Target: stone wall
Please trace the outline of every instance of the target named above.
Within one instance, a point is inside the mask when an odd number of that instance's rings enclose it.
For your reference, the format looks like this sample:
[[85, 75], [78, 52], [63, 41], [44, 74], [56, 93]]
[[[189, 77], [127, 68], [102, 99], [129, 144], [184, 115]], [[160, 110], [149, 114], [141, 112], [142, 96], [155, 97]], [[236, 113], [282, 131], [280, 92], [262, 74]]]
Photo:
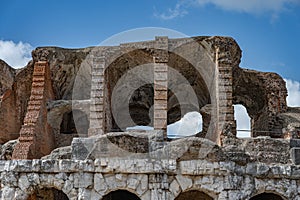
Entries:
[[[87, 138], [78, 138], [73, 141], [71, 152], [72, 159], [65, 159], [70, 156], [70, 150], [61, 151], [59, 157], [47, 157], [41, 160], [22, 160], [0, 161], [1, 192], [0, 193], [1, 199], [10, 199], [27, 200], [29, 196], [39, 190], [51, 192], [51, 188], [61, 191], [70, 199], [102, 199], [113, 191], [126, 190], [143, 200], [155, 200], [159, 199], [172, 200], [184, 193], [190, 196], [189, 191], [199, 191], [212, 199], [221, 200], [247, 200], [256, 195], [266, 192], [278, 195], [284, 199], [294, 200], [299, 199], [300, 175], [300, 166], [292, 163], [293, 158], [289, 155], [290, 148], [296, 145], [297, 141], [291, 140], [264, 138], [246, 139], [242, 140], [238, 139], [233, 140], [229, 138], [224, 143], [225, 147], [221, 147], [206, 139], [193, 137], [176, 140], [155, 148], [149, 146], [157, 144], [155, 139], [156, 131], [153, 132], [144, 132], [114, 133]], [[271, 149], [263, 148], [268, 145]], [[53, 155], [59, 153], [53, 151]]]
[[283, 134], [282, 129], [284, 128], [282, 120], [280, 122], [279, 114], [287, 112], [287, 103], [286, 105], [287, 90], [285, 86], [285, 82], [282, 77], [277, 74], [273, 73], [259, 72], [257, 71], [238, 68], [233, 68], [233, 102], [236, 104], [241, 104], [245, 106], [249, 115], [251, 118], [251, 131], [253, 137], [260, 136], [269, 136], [278, 138], [282, 138]]
[[121, 189], [129, 191], [137, 195], [140, 199], [145, 200], [165, 199], [172, 200], [176, 198], [181, 192], [192, 190], [198, 190], [203, 192], [217, 200], [228, 200], [248, 199], [255, 195], [266, 191], [280, 195], [285, 199], [293, 200], [299, 199], [299, 194], [298, 189], [300, 186], [299, 175], [300, 177], [300, 170], [299, 166], [276, 165], [268, 165], [261, 163], [250, 163], [244, 166], [239, 166], [232, 162], [211, 162], [203, 160], [177, 161], [172, 159], [151, 161], [151, 159], [110, 159], [104, 158], [93, 161], [89, 160], [82, 161], [70, 160], [28, 160], [0, 161], [1, 185], [1, 199], [8, 199], [27, 200], [27, 197], [38, 188], [55, 188], [65, 193], [69, 199], [87, 199], [100, 200], [105, 195], [112, 191]]
[[[279, 75], [272, 73], [264, 73], [239, 68], [241, 50], [235, 41], [228, 37], [201, 37], [174, 39], [158, 37], [151, 41], [128, 43], [110, 47], [98, 47], [82, 49], [65, 49], [53, 47], [38, 48], [32, 52], [33, 59], [24, 69], [14, 70], [0, 60], [0, 119], [0, 143], [14, 138], [13, 133], [20, 133], [19, 142], [15, 141], [3, 149], [14, 149], [13, 158], [30, 160], [0, 160], [0, 199], [34, 200], [40, 195], [48, 197], [58, 195], [65, 199], [64, 193], [69, 199], [107, 199], [112, 191], [126, 190], [142, 200], [179, 200], [183, 198], [192, 198], [195, 192], [207, 199], [226, 200], [243, 199], [247, 200], [254, 196], [265, 192], [275, 194], [284, 199], [299, 199], [300, 175], [300, 126], [299, 109], [287, 108], [286, 99], [287, 92], [284, 81]], [[195, 136], [174, 140], [166, 137], [166, 127], [190, 111], [199, 111], [203, 116], [203, 131]], [[252, 134], [255, 138], [241, 139], [236, 138], [236, 127], [234, 117], [233, 104], [244, 104], [252, 120]], [[89, 126], [77, 128], [76, 134], [63, 135], [64, 115], [76, 112], [88, 118]], [[133, 125], [154, 125], [154, 131], [120, 132]], [[80, 126], [83, 118], [72, 116], [68, 120]], [[7, 153], [6, 159], [10, 159], [12, 153]], [[117, 120], [120, 116], [122, 123]]]
[[19, 132], [17, 113], [15, 96], [13, 90], [13, 86], [14, 80], [16, 73], [16, 71], [4, 62], [5, 61], [0, 60], [0, 122], [1, 120], [0, 127], [0, 144], [2, 144], [10, 140], [12, 140], [18, 138]]

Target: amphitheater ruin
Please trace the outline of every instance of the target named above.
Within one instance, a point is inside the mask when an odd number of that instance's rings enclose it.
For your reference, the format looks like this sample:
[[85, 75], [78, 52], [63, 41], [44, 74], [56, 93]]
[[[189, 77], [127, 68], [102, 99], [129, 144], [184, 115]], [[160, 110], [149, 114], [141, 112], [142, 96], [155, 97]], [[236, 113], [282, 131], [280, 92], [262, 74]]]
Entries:
[[[78, 49], [66, 49], [55, 47], [37, 47], [32, 53], [32, 59], [23, 69], [14, 69], [0, 59], [0, 133], [1, 151], [0, 170], [1, 178], [0, 197], [5, 200], [34, 200], [39, 199], [76, 200], [188, 200], [257, 200], [261, 199], [284, 200], [300, 200], [300, 109], [288, 107], [286, 102], [287, 92], [284, 80], [277, 73], [261, 72], [239, 68], [242, 52], [235, 40], [229, 37], [197, 37], [172, 39], [160, 36], [153, 40], [121, 44], [117, 46], [100, 46]], [[202, 115], [202, 130], [192, 135], [168, 135], [168, 126], [177, 122], [186, 114], [193, 111]], [[236, 120], [234, 116], [234, 106], [240, 104], [245, 107], [251, 119], [251, 137], [243, 138], [237, 137]], [[148, 130], [139, 130], [138, 126], [154, 127]], [[136, 127], [129, 131], [128, 127]]]

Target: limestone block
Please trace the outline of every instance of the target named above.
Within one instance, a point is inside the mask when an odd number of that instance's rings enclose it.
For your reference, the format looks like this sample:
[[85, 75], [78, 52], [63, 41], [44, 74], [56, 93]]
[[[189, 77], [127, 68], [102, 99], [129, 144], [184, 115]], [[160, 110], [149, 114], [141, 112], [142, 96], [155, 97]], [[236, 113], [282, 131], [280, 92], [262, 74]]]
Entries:
[[78, 169], [78, 162], [76, 162], [72, 160], [59, 160], [59, 171], [62, 172], [66, 172], [64, 171], [70, 172], [77, 171]]
[[108, 174], [104, 175], [104, 178], [107, 185], [110, 190], [113, 190], [117, 188], [116, 184], [115, 175], [113, 174]]
[[108, 187], [103, 176], [101, 175], [103, 174], [98, 173], [94, 175], [94, 189], [100, 194], [104, 194], [108, 189]]
[[64, 185], [64, 183], [68, 178], [66, 174], [64, 173], [58, 173], [60, 174], [56, 174], [54, 177], [54, 184], [55, 188], [60, 189], [62, 189]]
[[27, 194], [23, 191], [21, 189], [17, 188], [15, 191], [15, 195], [13, 199], [16, 200], [23, 200], [27, 198]]
[[91, 190], [89, 189], [83, 188], [79, 188], [78, 193], [78, 200], [90, 200], [91, 198]]
[[34, 159], [33, 161], [32, 159], [32, 168], [31, 166], [32, 172], [40, 172], [41, 160]]
[[6, 186], [3, 188], [2, 188], [1, 192], [3, 193], [1, 194], [2, 198], [0, 199], [7, 200], [5, 199], [10, 199], [15, 196], [15, 188], [11, 188]]
[[243, 193], [238, 190], [234, 191], [235, 190], [232, 190], [228, 191], [228, 199], [231, 199], [229, 200], [234, 199], [244, 199], [245, 198]]
[[141, 195], [147, 191], [148, 189], [148, 175], [139, 175], [140, 184], [138, 186], [136, 190], [137, 194]]
[[218, 199], [216, 200], [228, 200], [228, 192], [227, 191], [223, 191], [218, 195]]
[[152, 200], [151, 197], [151, 192], [152, 191], [148, 190], [141, 196], [141, 200]]
[[59, 167], [58, 162], [57, 162], [54, 160], [42, 160], [41, 163], [41, 170], [45, 172], [57, 172], [59, 171]]
[[74, 188], [68, 193], [69, 200], [77, 200], [78, 198], [78, 190]]
[[5, 170], [7, 167], [6, 166], [8, 162], [7, 162], [4, 160], [0, 160], [0, 172], [5, 171]]
[[64, 185], [62, 189], [62, 190], [65, 194], [69, 194], [73, 188], [74, 186], [73, 181], [67, 180], [64, 182]]
[[18, 184], [18, 174], [15, 172], [4, 172], [2, 173], [1, 174], [1, 183], [2, 185], [13, 186], [17, 186]]
[[90, 196], [91, 200], [95, 200], [93, 199], [97, 200], [100, 199], [98, 200], [102, 199], [102, 195], [101, 195], [97, 192], [94, 190], [93, 191], [92, 189], [91, 194]]
[[93, 182], [93, 174], [91, 173], [78, 173], [74, 174], [74, 187], [77, 188], [87, 188], [91, 186], [92, 186]]
[[41, 174], [40, 177], [40, 181], [41, 185], [54, 185], [55, 177], [54, 179], [54, 174]]
[[129, 175], [127, 181], [127, 187], [133, 190], [137, 190], [136, 189], [139, 183], [139, 181], [136, 177], [135, 175]]
[[21, 174], [23, 175], [20, 175], [18, 182], [18, 186], [22, 191], [26, 191], [30, 186], [30, 183], [28, 179], [26, 174]]
[[234, 190], [239, 189], [241, 188], [243, 184], [242, 185], [243, 181], [243, 177], [241, 176], [233, 175], [229, 175], [224, 178], [224, 189], [230, 190]]
[[169, 189], [172, 193], [174, 196], [178, 196], [181, 191], [181, 190], [180, 186], [177, 180], [173, 180], [171, 184], [170, 185], [170, 189]]
[[94, 172], [94, 167], [95, 169], [94, 164], [95, 163], [91, 160], [86, 160], [82, 161], [79, 161], [79, 165], [78, 168], [83, 171], [86, 172]]
[[187, 189], [191, 188], [193, 184], [193, 180], [189, 177], [185, 176], [183, 176], [179, 174], [179, 175], [176, 176], [176, 180], [177, 180], [183, 192], [184, 191]]
[[270, 169], [269, 166], [265, 165], [267, 164], [259, 163], [257, 166], [257, 175], [260, 176], [266, 176], [268, 173]]
[[125, 188], [127, 184], [127, 180], [128, 180], [127, 174], [116, 174], [115, 177], [116, 182], [116, 186], [119, 188]]
[[250, 175], [256, 175], [257, 173], [257, 164], [255, 163], [248, 163], [246, 167], [246, 173]]
[[28, 174], [27, 175], [28, 181], [29, 181], [31, 185], [39, 185], [40, 183], [39, 174], [35, 173], [30, 173]]

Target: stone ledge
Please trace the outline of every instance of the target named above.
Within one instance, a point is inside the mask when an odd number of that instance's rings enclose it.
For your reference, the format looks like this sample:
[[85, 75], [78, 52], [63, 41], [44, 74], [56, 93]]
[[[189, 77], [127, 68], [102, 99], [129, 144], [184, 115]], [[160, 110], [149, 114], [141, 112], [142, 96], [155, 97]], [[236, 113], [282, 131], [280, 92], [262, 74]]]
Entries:
[[0, 160], [0, 172], [29, 173], [73, 173], [77, 172], [94, 173], [123, 173], [142, 174], [146, 173], [151, 174], [156, 173], [171, 174], [194, 175], [222, 175], [226, 176], [230, 174], [245, 175], [260, 178], [285, 178], [296, 179], [300, 178], [300, 166], [292, 165], [270, 165], [258, 162], [254, 163], [250, 163], [245, 166], [238, 165], [233, 162], [213, 162], [202, 160], [177, 161], [170, 159], [164, 159], [160, 160], [148, 158], [140, 159], [101, 158], [94, 160], [34, 160], [14, 160], [8, 161]]

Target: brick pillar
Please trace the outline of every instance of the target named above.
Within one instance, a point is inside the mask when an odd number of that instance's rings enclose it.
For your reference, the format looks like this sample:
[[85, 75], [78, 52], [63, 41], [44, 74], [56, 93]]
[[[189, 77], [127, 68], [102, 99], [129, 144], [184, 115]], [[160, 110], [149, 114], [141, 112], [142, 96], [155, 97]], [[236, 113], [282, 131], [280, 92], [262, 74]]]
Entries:
[[40, 61], [35, 63], [33, 77], [30, 100], [29, 101], [26, 115], [24, 119], [23, 125], [20, 131], [19, 143], [16, 146], [14, 150], [12, 155], [13, 159], [30, 159], [39, 158], [50, 153], [55, 147], [54, 137], [47, 122], [47, 103], [49, 100], [54, 99], [54, 95], [52, 89], [51, 79], [50, 74], [50, 68], [46, 61]]
[[105, 56], [103, 55], [94, 55], [93, 61], [92, 72], [91, 94], [90, 118], [90, 125], [88, 133], [89, 136], [91, 136], [99, 134], [104, 134], [104, 110], [103, 106], [104, 100], [104, 74], [105, 60]]
[[166, 129], [167, 131], [167, 113], [168, 93], [167, 95], [168, 89], [168, 68], [167, 64], [168, 60], [168, 38], [166, 37], [156, 37], [155, 45], [154, 60], [154, 129], [156, 130], [160, 130], [164, 131], [164, 138], [168, 137], [167, 136]]
[[[216, 81], [217, 81], [217, 101], [218, 123], [218, 130], [220, 134], [222, 141], [222, 137], [234, 136], [235, 138], [236, 132], [236, 123], [234, 117], [233, 99], [232, 92], [233, 94], [232, 81], [232, 65], [231, 61], [230, 52], [223, 48], [221, 51], [218, 46], [216, 49], [216, 61], [218, 77]], [[230, 133], [232, 135], [227, 135]]]

